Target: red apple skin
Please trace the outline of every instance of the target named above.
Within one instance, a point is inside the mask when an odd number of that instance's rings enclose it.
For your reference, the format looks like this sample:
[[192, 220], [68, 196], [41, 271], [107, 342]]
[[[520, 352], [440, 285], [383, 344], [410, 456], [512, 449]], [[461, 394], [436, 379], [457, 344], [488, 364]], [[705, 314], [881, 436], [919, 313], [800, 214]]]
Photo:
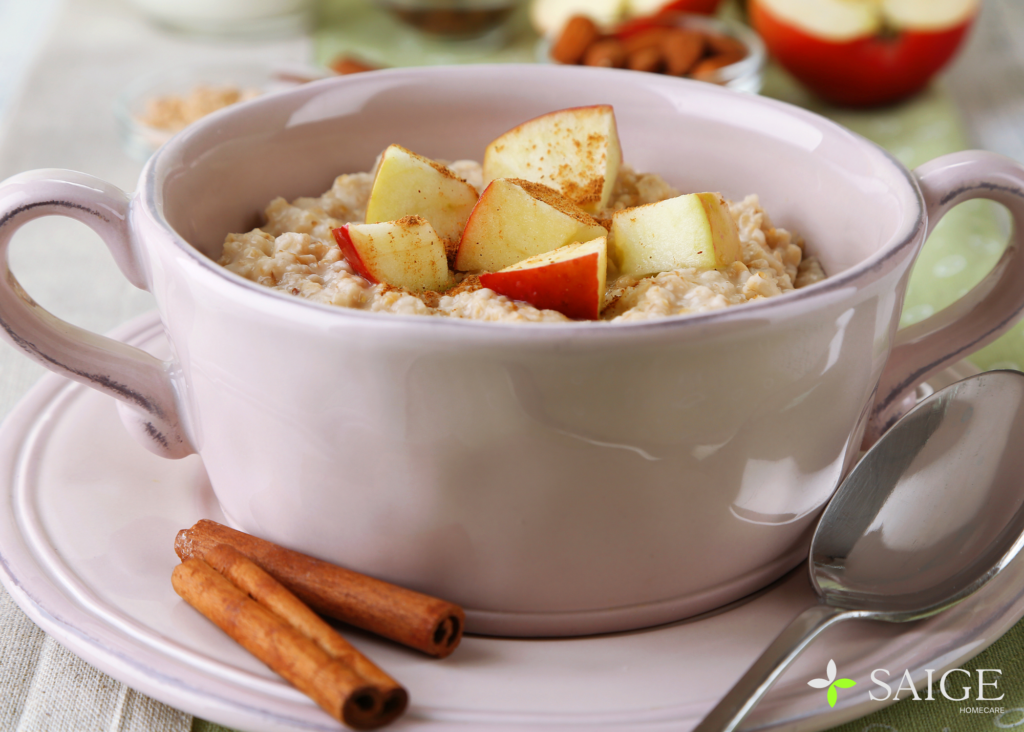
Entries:
[[952, 59], [973, 23], [975, 15], [960, 24], [941, 31], [901, 30], [893, 36], [874, 36], [843, 42], [820, 39], [779, 19], [758, 0], [749, 0], [750, 23], [761, 36], [768, 50], [783, 67], [818, 96], [834, 104], [855, 107], [878, 106], [898, 101], [923, 89], [931, 78]]
[[603, 295], [598, 289], [599, 278], [598, 273], [599, 255], [594, 253], [572, 259], [526, 269], [480, 274], [480, 281], [483, 286], [511, 299], [527, 302], [539, 309], [555, 310], [575, 320], [595, 320], [599, 318]]
[[620, 39], [624, 39], [654, 27], [663, 26], [673, 27], [678, 24], [678, 12], [709, 15], [714, 15], [721, 0], [676, 0], [673, 2], [669, 2], [656, 13], [627, 19], [617, 26], [613, 34]]
[[677, 11], [704, 14], [711, 15], [716, 13], [721, 0], [672, 0], [663, 6], [661, 12], [670, 11]]
[[379, 280], [374, 277], [369, 271], [355, 247], [349, 234], [347, 225], [332, 230], [332, 233], [341, 250], [343, 255], [355, 271], [358, 274], [374, 284], [379, 284]]

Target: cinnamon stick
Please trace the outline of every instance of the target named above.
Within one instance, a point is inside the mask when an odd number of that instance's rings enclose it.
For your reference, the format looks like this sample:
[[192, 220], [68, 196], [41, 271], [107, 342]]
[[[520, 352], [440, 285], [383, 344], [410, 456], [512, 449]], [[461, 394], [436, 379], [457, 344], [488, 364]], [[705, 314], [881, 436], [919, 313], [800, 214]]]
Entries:
[[290, 626], [312, 641], [331, 657], [352, 670], [372, 685], [380, 699], [376, 722], [378, 726], [388, 723], [402, 714], [408, 704], [408, 695], [405, 689], [350, 644], [320, 617], [275, 579], [231, 546], [220, 544], [207, 551], [204, 560], [233, 584]]
[[172, 583], [177, 593], [246, 649], [312, 699], [335, 719], [355, 729], [371, 729], [379, 726], [378, 717], [382, 704], [379, 694], [365, 679], [332, 657], [315, 643], [254, 600], [201, 559], [191, 557], [175, 568], [172, 574]]
[[464, 611], [457, 605], [394, 585], [285, 548], [208, 520], [201, 520], [192, 527], [178, 532], [174, 548], [182, 560], [192, 557], [202, 558], [218, 544], [230, 545], [251, 560], [317, 612], [382, 636], [440, 658], [449, 655], [460, 642], [464, 625]]

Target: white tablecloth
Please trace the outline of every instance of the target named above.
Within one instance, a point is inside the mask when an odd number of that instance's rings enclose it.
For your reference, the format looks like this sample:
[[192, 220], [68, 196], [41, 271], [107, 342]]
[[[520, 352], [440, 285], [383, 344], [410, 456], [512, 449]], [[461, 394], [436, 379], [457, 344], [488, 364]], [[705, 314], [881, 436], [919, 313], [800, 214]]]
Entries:
[[[301, 63], [309, 62], [309, 39], [254, 44], [235, 42], [217, 45], [170, 36], [149, 26], [128, 3], [115, 0], [47, 0], [32, 8], [36, 0], [5, 0], [22, 7], [0, 6], [0, 22], [7, 22], [0, 35], [8, 44], [0, 79], [0, 155], [0, 179], [30, 169], [50, 167], [74, 169], [101, 177], [131, 192], [143, 165], [122, 152], [112, 109], [113, 100], [125, 86], [143, 74], [176, 66], [234, 61]], [[0, 730], [36, 731], [43, 730], [145, 732], [185, 732], [191, 728], [191, 716], [154, 701], [99, 672], [48, 638], [14, 605], [6, 591], [0, 590]], [[12, 269], [26, 290], [49, 311], [79, 326], [101, 333], [153, 307], [151, 295], [133, 288], [120, 273], [98, 237], [83, 225], [66, 219], [50, 218], [31, 223], [16, 235], [10, 256]], [[5, 343], [0, 343], [0, 417], [8, 412], [45, 370]], [[10, 53], [11, 45], [27, 38], [34, 40], [19, 56]], [[32, 39], [37, 24], [46, 26]], [[2, 97], [13, 88], [16, 96]]]

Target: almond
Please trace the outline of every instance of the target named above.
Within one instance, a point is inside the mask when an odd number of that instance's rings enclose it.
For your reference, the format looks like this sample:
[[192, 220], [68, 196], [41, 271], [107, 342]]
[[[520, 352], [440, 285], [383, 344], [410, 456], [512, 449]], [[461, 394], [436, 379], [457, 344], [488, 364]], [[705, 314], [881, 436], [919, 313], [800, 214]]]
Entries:
[[627, 68], [635, 71], [656, 72], [660, 71], [664, 63], [664, 57], [660, 48], [656, 46], [642, 48], [628, 54], [626, 64]]
[[583, 59], [583, 64], [589, 66], [622, 68], [625, 64], [626, 53], [622, 42], [615, 38], [605, 38], [591, 45], [587, 50]]
[[344, 75], [376, 70], [381, 67], [374, 66], [352, 56], [343, 56], [335, 59], [330, 62], [330, 66], [331, 70], [340, 75]]
[[741, 60], [746, 57], [746, 52], [739, 53], [724, 53], [709, 57], [702, 60], [691, 69], [689, 75], [693, 78], [702, 81], [707, 81], [716, 83], [720, 82], [718, 71], [723, 67], [728, 66]]
[[672, 30], [666, 27], [653, 27], [630, 35], [623, 39], [623, 44], [628, 55], [631, 55], [640, 50], [652, 47], [658, 47], [660, 48], [665, 38]]
[[665, 37], [662, 44], [666, 65], [666, 73], [676, 76], [685, 75], [697, 62], [703, 54], [705, 46], [704, 36], [696, 31], [685, 29], [673, 29]]
[[722, 34], [714, 33], [707, 33], [706, 40], [709, 55], [713, 56], [722, 54], [739, 55], [739, 59], [745, 57], [748, 52], [745, 44], [733, 37]]
[[564, 64], [580, 64], [588, 48], [600, 39], [601, 34], [595, 23], [589, 17], [579, 15], [573, 17], [568, 21], [558, 39], [551, 49], [551, 57], [558, 62]]

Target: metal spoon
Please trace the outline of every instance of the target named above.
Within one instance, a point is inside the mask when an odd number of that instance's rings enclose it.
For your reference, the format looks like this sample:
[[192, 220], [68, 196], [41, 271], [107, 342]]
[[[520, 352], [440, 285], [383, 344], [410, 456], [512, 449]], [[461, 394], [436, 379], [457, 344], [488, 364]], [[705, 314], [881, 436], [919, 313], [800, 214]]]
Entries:
[[843, 620], [859, 617], [901, 623], [934, 615], [963, 600], [999, 573], [1024, 547], [1024, 409], [1024, 372], [992, 371], [960, 381], [923, 400], [875, 444], [844, 481], [824, 511], [812, 540], [809, 560], [810, 578], [820, 603], [800, 614], [776, 639], [693, 732], [733, 732], [791, 662], [823, 630]]

